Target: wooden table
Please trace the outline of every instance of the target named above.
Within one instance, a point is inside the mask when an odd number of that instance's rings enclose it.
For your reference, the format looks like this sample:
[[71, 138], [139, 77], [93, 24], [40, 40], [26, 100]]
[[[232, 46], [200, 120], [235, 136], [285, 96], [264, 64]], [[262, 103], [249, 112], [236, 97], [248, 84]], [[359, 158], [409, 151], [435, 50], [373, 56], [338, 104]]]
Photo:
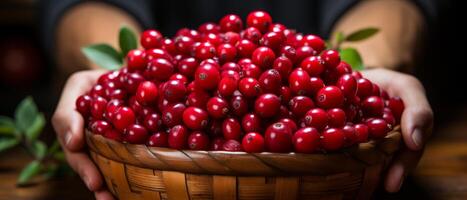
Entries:
[[[445, 125], [437, 130], [427, 147], [424, 155], [416, 170], [407, 179], [400, 192], [396, 194], [388, 194], [382, 191], [376, 193], [376, 199], [400, 199], [404, 198], [425, 199], [467, 199], [467, 116], [467, 111], [457, 119]], [[92, 199], [93, 195], [88, 191], [78, 177], [54, 180], [23, 188], [15, 188], [15, 182], [21, 167], [28, 162], [29, 158], [25, 153], [19, 150], [13, 150], [13, 153], [0, 155], [0, 199], [11, 200], [67, 199], [67, 200], [80, 199]]]

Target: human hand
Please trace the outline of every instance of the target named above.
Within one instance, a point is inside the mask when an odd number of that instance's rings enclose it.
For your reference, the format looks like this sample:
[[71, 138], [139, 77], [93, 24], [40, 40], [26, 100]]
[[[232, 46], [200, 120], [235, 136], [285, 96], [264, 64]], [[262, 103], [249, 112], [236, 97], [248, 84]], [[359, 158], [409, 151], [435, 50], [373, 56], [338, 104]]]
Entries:
[[425, 143], [431, 134], [433, 123], [433, 112], [429, 104], [425, 95], [425, 91], [421, 83], [415, 77], [405, 74], [385, 69], [371, 69], [362, 71], [363, 76], [377, 84], [388, 92], [390, 96], [399, 96], [403, 101], [406, 106], [401, 118], [401, 125], [403, 140], [405, 144], [401, 151], [395, 155], [386, 175], [385, 182], [385, 189], [389, 192], [395, 192], [399, 191], [402, 184], [408, 173], [415, 168], [423, 153]]
[[106, 71], [100, 70], [89, 70], [75, 73], [68, 79], [63, 90], [61, 97], [52, 119], [52, 123], [60, 143], [66, 156], [66, 160], [75, 172], [77, 172], [86, 185], [88, 189], [94, 192], [95, 198], [98, 200], [110, 200], [114, 199], [110, 192], [105, 187], [103, 183], [103, 179], [96, 166], [91, 160], [88, 155], [83, 149], [85, 144], [84, 133], [84, 120], [80, 114], [75, 108], [75, 102], [78, 97], [88, 91], [89, 91], [100, 75]]

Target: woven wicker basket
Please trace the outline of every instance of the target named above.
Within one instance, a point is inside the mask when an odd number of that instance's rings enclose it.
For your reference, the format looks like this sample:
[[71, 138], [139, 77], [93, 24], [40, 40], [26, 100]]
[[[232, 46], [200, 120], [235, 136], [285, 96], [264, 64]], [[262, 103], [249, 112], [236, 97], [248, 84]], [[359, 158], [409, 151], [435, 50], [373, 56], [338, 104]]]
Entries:
[[380, 181], [381, 172], [385, 169], [393, 154], [399, 148], [401, 137], [400, 130], [397, 128], [380, 141], [372, 141], [349, 148], [337, 153], [321, 154], [305, 154], [291, 153], [287, 154], [267, 153], [252, 154], [241, 152], [207, 151], [173, 150], [175, 149], [149, 147], [141, 145], [122, 144], [88, 132], [86, 136], [92, 158], [99, 168], [104, 177], [110, 191], [120, 199], [172, 199], [176, 200], [195, 199], [273, 199], [279, 200], [304, 199], [369, 199]]

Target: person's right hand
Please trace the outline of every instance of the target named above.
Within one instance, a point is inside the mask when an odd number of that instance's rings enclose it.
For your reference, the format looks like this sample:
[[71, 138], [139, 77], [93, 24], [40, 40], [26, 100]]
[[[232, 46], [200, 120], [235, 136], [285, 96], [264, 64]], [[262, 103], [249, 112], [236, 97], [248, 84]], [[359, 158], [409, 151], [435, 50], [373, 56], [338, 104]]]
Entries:
[[68, 79], [63, 89], [61, 97], [52, 119], [52, 123], [58, 138], [66, 157], [67, 161], [74, 171], [77, 172], [86, 185], [88, 189], [92, 191], [98, 200], [110, 200], [114, 199], [111, 193], [106, 188], [103, 179], [96, 166], [91, 160], [88, 155], [83, 149], [85, 144], [84, 131], [84, 120], [80, 114], [75, 108], [75, 102], [78, 97], [91, 89], [100, 75], [106, 71], [100, 70], [89, 70], [75, 73]]

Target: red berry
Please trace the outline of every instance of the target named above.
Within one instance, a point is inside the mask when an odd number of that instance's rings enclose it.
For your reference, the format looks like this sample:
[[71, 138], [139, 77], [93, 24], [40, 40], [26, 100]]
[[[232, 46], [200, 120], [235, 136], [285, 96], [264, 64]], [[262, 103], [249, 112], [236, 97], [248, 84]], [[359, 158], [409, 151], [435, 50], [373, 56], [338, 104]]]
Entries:
[[227, 118], [223, 121], [222, 126], [222, 130], [224, 138], [228, 140], [232, 139], [235, 140], [240, 140], [242, 134], [241, 130], [241, 126], [239, 122], [238, 122], [236, 118]]
[[254, 27], [258, 29], [263, 33], [267, 31], [272, 23], [272, 19], [270, 15], [266, 12], [262, 11], [254, 11], [250, 13], [249, 13], [247, 17], [247, 26], [250, 27]]
[[215, 151], [223, 150], [223, 146], [225, 142], [225, 139], [221, 137], [218, 137], [216, 138], [211, 141], [210, 150]]
[[262, 128], [261, 118], [256, 114], [255, 113], [251, 113], [243, 116], [242, 121], [242, 127], [245, 132], [261, 132]]
[[189, 134], [188, 129], [182, 125], [176, 125], [170, 129], [168, 136], [168, 145], [170, 148], [177, 149], [185, 149], [187, 146], [187, 141]]
[[345, 145], [343, 145], [347, 147], [352, 145], [356, 143], [357, 143], [358, 137], [354, 126], [350, 125], [345, 125], [342, 129], [344, 133], [345, 139]]
[[382, 98], [378, 96], [371, 96], [367, 98], [361, 103], [361, 107], [363, 112], [365, 116], [370, 117], [382, 117], [384, 109], [384, 102]]
[[173, 126], [182, 124], [183, 118], [183, 114], [186, 107], [184, 104], [180, 103], [175, 103], [177, 104], [172, 104], [167, 106], [162, 112], [162, 120], [165, 125], [169, 127], [173, 127]]
[[145, 51], [136, 49], [132, 50], [130, 50], [127, 55], [127, 65], [129, 69], [129, 70], [133, 71], [138, 70], [143, 70], [146, 66], [146, 64]]
[[246, 97], [250, 98], [258, 96], [262, 92], [261, 87], [259, 83], [260, 82], [255, 79], [250, 77], [248, 77], [240, 80], [238, 87], [239, 87], [239, 91]]
[[338, 108], [334, 108], [327, 111], [328, 115], [328, 122], [329, 126], [337, 128], [339, 128], [345, 125], [346, 121], [346, 115], [344, 111], [342, 109]]
[[222, 150], [227, 151], [235, 152], [242, 151], [242, 147], [240, 143], [236, 140], [230, 139], [231, 140], [227, 140], [224, 144], [223, 143]]
[[282, 122], [278, 122], [273, 124], [268, 127], [265, 133], [265, 145], [267, 150], [271, 152], [275, 152], [282, 153], [290, 152], [292, 149], [292, 132], [291, 128], [286, 125], [286, 124]]
[[151, 29], [144, 31], [141, 35], [140, 42], [142, 46], [146, 49], [158, 48], [162, 46], [163, 38], [162, 34], [156, 30]]
[[276, 23], [274, 24], [269, 26], [269, 31], [274, 32], [282, 33], [285, 29], [286, 31], [286, 27], [282, 24]]
[[355, 128], [355, 132], [357, 139], [355, 140], [359, 143], [367, 142], [368, 140], [369, 130], [367, 125], [363, 124], [357, 124], [353, 127]]
[[321, 146], [324, 150], [331, 151], [335, 151], [340, 149], [343, 147], [345, 140], [344, 141], [345, 136], [343, 130], [338, 128], [328, 128], [330, 129], [326, 129], [321, 135]]
[[130, 108], [126, 107], [120, 107], [115, 111], [112, 123], [116, 129], [122, 132], [128, 126], [134, 123], [136, 118], [134, 112]]
[[198, 30], [201, 34], [214, 33], [216, 34], [220, 32], [220, 28], [216, 23], [208, 22], [203, 24], [198, 27]]
[[384, 108], [383, 116], [382, 117], [386, 122], [392, 126], [392, 127], [396, 125], [396, 121], [395, 118], [392, 113], [390, 109], [388, 108]]
[[295, 62], [298, 64], [302, 62], [305, 58], [312, 56], [317, 55], [316, 51], [310, 47], [308, 46], [301, 46], [296, 49], [296, 58]]
[[80, 95], [76, 101], [76, 110], [84, 117], [82, 118], [86, 118], [89, 116], [91, 109], [92, 100], [91, 96], [87, 95]]
[[319, 37], [315, 35], [310, 34], [305, 36], [304, 36], [302, 40], [301, 41], [300, 45], [303, 46], [309, 46], [313, 48], [313, 49], [319, 53], [325, 49], [325, 41], [323, 40]]
[[173, 55], [173, 54], [177, 53], [176, 46], [175, 48], [175, 43], [173, 42], [174, 41], [168, 38], [165, 38], [162, 43], [162, 44], [161, 48], [166, 51]]
[[357, 78], [355, 78], [352, 74], [352, 70], [351, 66], [347, 63], [343, 61], [341, 61], [339, 65], [336, 68], [337, 73], [341, 76], [345, 74], [349, 74], [357, 80]]
[[173, 61], [174, 60], [172, 56], [166, 50], [155, 48], [156, 49], [152, 49], [146, 50], [146, 58], [148, 62], [156, 59], [161, 58], [165, 59], [169, 61]]
[[136, 94], [136, 99], [140, 104], [147, 105], [150, 103], [151, 103], [155, 102], [158, 96], [158, 89], [156, 85], [152, 82], [150, 81], [145, 81], [141, 83], [140, 84], [137, 89]]
[[145, 73], [148, 77], [153, 78], [159, 81], [163, 81], [168, 80], [171, 75], [172, 75], [174, 71], [174, 67], [168, 60], [161, 58], [160, 58], [149, 61]]
[[201, 130], [207, 127], [208, 123], [208, 114], [206, 111], [196, 107], [189, 107], [184, 110], [183, 115], [183, 121], [185, 125], [189, 128], [193, 130]]
[[143, 126], [135, 124], [132, 124], [126, 128], [123, 137], [124, 135], [124, 141], [125, 141], [132, 144], [144, 144], [146, 141], [148, 137], [148, 135], [147, 131]]
[[352, 75], [348, 74], [343, 74], [338, 80], [336, 86], [340, 89], [341, 89], [345, 96], [348, 97], [352, 97], [356, 95], [357, 89], [357, 82], [355, 78]]
[[240, 17], [236, 15], [232, 14], [231, 14], [224, 16], [220, 21], [219, 23], [221, 31], [224, 32], [232, 31], [233, 32], [240, 32], [243, 28], [243, 23]]
[[323, 72], [325, 68], [324, 65], [324, 61], [318, 56], [312, 56], [308, 57], [305, 57], [307, 58], [303, 59], [300, 65], [300, 67], [304, 70], [311, 76], [318, 76]]
[[245, 97], [241, 96], [233, 96], [230, 101], [230, 108], [231, 108], [233, 113], [237, 116], [242, 116], [248, 112], [248, 103]]
[[322, 79], [315, 77], [311, 77], [310, 80], [310, 85], [311, 91], [313, 96], [316, 96], [316, 93], [321, 89], [325, 87], [325, 85]]
[[327, 86], [319, 90], [316, 96], [316, 102], [319, 107], [325, 108], [329, 108], [340, 107], [343, 105], [344, 101], [344, 97], [341, 90], [335, 86]]
[[243, 33], [241, 34], [242, 38], [247, 39], [256, 44], [259, 44], [259, 40], [261, 39], [262, 35], [260, 31], [256, 28], [254, 27], [250, 27], [241, 32]]
[[107, 130], [112, 129], [112, 127], [107, 121], [101, 120], [97, 120], [92, 123], [90, 128], [92, 132], [92, 133], [100, 135], [104, 135]]
[[404, 104], [401, 98], [398, 97], [394, 97], [389, 99], [387, 106], [392, 112], [397, 122], [400, 122], [402, 114], [404, 110]]
[[211, 90], [217, 87], [218, 84], [220, 80], [220, 73], [217, 67], [214, 65], [210, 63], [203, 63], [205, 64], [200, 64], [200, 66], [196, 69], [195, 76], [195, 80], [198, 85], [202, 88], [206, 90]]
[[253, 52], [252, 57], [252, 62], [257, 65], [263, 69], [271, 68], [273, 63], [275, 59], [276, 58], [274, 53], [273, 50], [267, 47], [259, 47]]
[[289, 108], [292, 113], [297, 117], [300, 118], [305, 115], [306, 112], [314, 107], [314, 104], [312, 99], [306, 96], [296, 96], [290, 100], [289, 103]]
[[226, 32], [225, 34], [224, 32], [223, 39], [222, 37], [224, 43], [229, 44], [235, 46], [240, 39], [240, 34], [239, 34], [235, 32]]
[[292, 132], [298, 131], [297, 130], [297, 126], [294, 120], [293, 120], [289, 118], [283, 118], [281, 119], [277, 122], [281, 122], [283, 123], [288, 127], [290, 128]]
[[108, 102], [106, 107], [105, 118], [111, 122], [114, 116], [115, 111], [120, 107], [124, 106], [124, 102], [122, 100], [116, 99], [114, 99]]
[[280, 88], [282, 84], [281, 76], [280, 75], [278, 71], [274, 69], [271, 69], [264, 71], [261, 75], [259, 79], [259, 80], [262, 91], [266, 93], [270, 93], [279, 94], [280, 92]]
[[321, 55], [321, 57], [323, 60], [326, 67], [331, 69], [332, 68], [336, 68], [340, 63], [340, 56], [338, 51], [334, 50], [325, 50]]
[[305, 125], [313, 127], [319, 130], [323, 130], [328, 124], [329, 119], [328, 115], [326, 111], [320, 108], [313, 108], [306, 113], [304, 118], [305, 120]]
[[190, 57], [183, 59], [179, 62], [177, 66], [178, 72], [188, 77], [193, 77], [196, 69], [198, 67], [198, 63], [195, 58], [191, 57]]
[[297, 59], [297, 53], [295, 48], [291, 46], [285, 45], [287, 46], [282, 47], [280, 51], [280, 55], [289, 58], [292, 63], [295, 63]]
[[286, 105], [290, 100], [292, 95], [292, 93], [289, 87], [285, 86], [281, 86], [279, 94], [280, 94], [279, 96], [281, 100], [282, 103]]
[[107, 104], [107, 100], [102, 97], [98, 96], [92, 100], [91, 107], [91, 116], [95, 119], [102, 119], [104, 118], [104, 114], [106, 110]]
[[222, 63], [229, 62], [233, 61], [236, 57], [237, 55], [237, 50], [233, 45], [229, 44], [222, 44], [218, 46], [216, 52], [220, 62]]
[[297, 95], [310, 95], [312, 94], [312, 90], [310, 82], [310, 77], [307, 72], [301, 69], [297, 68], [290, 75], [288, 79], [289, 81], [289, 86], [293, 93]]
[[175, 47], [177, 50], [179, 52], [186, 55], [189, 55], [193, 45], [195, 41], [191, 38], [186, 36], [179, 36], [174, 39]]
[[241, 70], [239, 75], [243, 78], [244, 77], [251, 77], [257, 79], [261, 74], [261, 69], [256, 65], [252, 63], [245, 63], [240, 65], [242, 69]]
[[371, 95], [372, 91], [373, 85], [369, 80], [364, 78], [361, 78], [357, 80], [357, 95], [361, 98], [363, 98]]
[[258, 133], [254, 132], [250, 132], [244, 136], [242, 142], [242, 146], [244, 151], [250, 153], [258, 153], [264, 151], [264, 139], [262, 135]]
[[268, 47], [271, 49], [276, 50], [278, 50], [283, 42], [285, 41], [285, 36], [282, 34], [284, 33], [274, 32], [266, 32], [268, 33], [264, 34], [260, 40], [260, 45]]
[[238, 86], [237, 82], [238, 81], [231, 77], [223, 77], [220, 81], [218, 86], [218, 90], [221, 95], [225, 97], [229, 97], [233, 95], [234, 91], [237, 90], [237, 86]]
[[390, 130], [390, 126], [385, 120], [377, 118], [376, 118], [368, 121], [366, 124], [368, 126], [369, 134], [372, 138], [381, 138], [385, 137]]
[[154, 113], [150, 113], [152, 114], [148, 114], [144, 119], [143, 123], [147, 130], [151, 132], [155, 132], [161, 129], [162, 123], [162, 119], [160, 115], [161, 114]]
[[184, 84], [179, 80], [170, 80], [164, 84], [162, 90], [164, 98], [168, 100], [170, 102], [177, 102], [182, 101], [185, 97], [187, 90]]
[[211, 117], [212, 116], [214, 118], [222, 118], [226, 117], [229, 112], [229, 106], [227, 101], [219, 97], [211, 97], [207, 102], [207, 111]]
[[292, 140], [294, 145], [295, 152], [302, 153], [312, 153], [317, 151], [319, 147], [320, 143], [320, 136], [318, 130], [314, 128], [310, 127], [305, 127], [307, 128], [302, 128], [295, 132], [295, 133]]
[[120, 142], [124, 141], [123, 140], [123, 135], [119, 132], [114, 129], [109, 129], [104, 133], [104, 137], [110, 139]]
[[279, 111], [280, 105], [281, 102], [279, 97], [275, 95], [270, 93], [266, 93], [257, 98], [255, 102], [255, 113], [259, 114], [261, 117], [268, 118], [275, 116]]
[[281, 76], [282, 81], [283, 80], [287, 80], [292, 70], [293, 66], [293, 65], [292, 61], [288, 58], [284, 56], [281, 56], [276, 58], [273, 64], [273, 69], [277, 70]]
[[201, 43], [197, 46], [194, 49], [194, 56], [199, 60], [203, 60], [207, 59], [212, 58], [215, 56], [216, 56], [216, 50], [215, 46], [208, 42], [205, 42]]
[[241, 39], [236, 45], [236, 46], [238, 53], [239, 57], [244, 58], [250, 58], [253, 52], [256, 49], [257, 45], [249, 40], [245, 39]]
[[149, 137], [147, 142], [146, 145], [153, 147], [168, 147], [168, 134], [164, 132], [160, 131], [153, 134]]
[[204, 108], [206, 107], [206, 102], [209, 100], [210, 96], [207, 92], [200, 90], [199, 91], [195, 91], [190, 93], [187, 98], [186, 103], [187, 106], [191, 106], [195, 107]]
[[190, 134], [188, 138], [188, 145], [189, 149], [194, 150], [208, 150], [209, 146], [209, 136], [204, 133], [199, 131], [195, 131]]

